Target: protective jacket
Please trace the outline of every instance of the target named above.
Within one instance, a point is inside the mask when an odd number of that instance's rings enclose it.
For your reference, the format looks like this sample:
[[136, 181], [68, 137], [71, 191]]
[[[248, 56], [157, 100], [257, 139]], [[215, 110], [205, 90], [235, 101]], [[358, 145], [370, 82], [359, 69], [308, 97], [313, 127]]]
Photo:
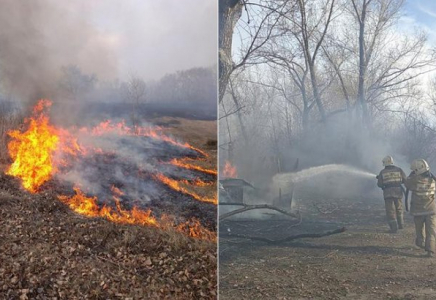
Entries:
[[436, 213], [435, 195], [436, 185], [436, 181], [432, 177], [432, 175], [428, 172], [418, 175], [417, 176], [413, 171], [408, 177], [405, 184], [408, 189], [412, 191], [411, 206], [410, 211], [412, 215], [416, 216], [420, 216], [431, 215]]
[[401, 184], [406, 182], [406, 175], [402, 169], [393, 165], [386, 166], [386, 167], [379, 173], [377, 185], [383, 189], [383, 195], [385, 199], [392, 198], [401, 199], [403, 195], [402, 189], [401, 188]]

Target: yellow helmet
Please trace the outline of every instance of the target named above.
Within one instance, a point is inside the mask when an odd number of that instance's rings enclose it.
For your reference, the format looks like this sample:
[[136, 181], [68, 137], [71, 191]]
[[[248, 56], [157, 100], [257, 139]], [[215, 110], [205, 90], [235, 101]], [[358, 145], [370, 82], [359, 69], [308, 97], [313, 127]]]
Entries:
[[430, 170], [430, 168], [427, 162], [423, 159], [415, 159], [411, 164], [411, 170], [413, 170], [417, 175], [422, 174]]
[[392, 156], [385, 156], [387, 157], [383, 158], [382, 163], [383, 161], [383, 166], [389, 166], [394, 164], [394, 160], [393, 160]]

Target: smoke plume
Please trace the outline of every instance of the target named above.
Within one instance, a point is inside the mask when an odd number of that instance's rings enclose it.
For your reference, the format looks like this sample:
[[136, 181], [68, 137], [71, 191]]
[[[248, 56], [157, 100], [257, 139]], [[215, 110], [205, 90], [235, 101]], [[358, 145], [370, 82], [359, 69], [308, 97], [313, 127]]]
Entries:
[[109, 40], [92, 25], [88, 21], [77, 3], [63, 1], [47, 0], [23, 1], [5, 0], [1, 2], [0, 19], [0, 73], [2, 80], [2, 84], [9, 94], [15, 95], [25, 101], [35, 101], [39, 98], [43, 97], [47, 98], [53, 96], [56, 91], [61, 66], [70, 65], [77, 65], [86, 72], [96, 73], [100, 76], [114, 75], [116, 71], [116, 61], [111, 49]]

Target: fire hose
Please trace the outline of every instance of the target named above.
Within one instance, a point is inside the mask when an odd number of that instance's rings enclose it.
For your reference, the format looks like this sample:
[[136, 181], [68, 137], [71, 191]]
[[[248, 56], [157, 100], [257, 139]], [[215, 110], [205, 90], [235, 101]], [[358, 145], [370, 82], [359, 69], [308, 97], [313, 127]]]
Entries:
[[408, 188], [404, 189], [404, 188], [401, 184], [401, 188], [405, 196], [405, 208], [408, 213], [409, 209], [409, 205], [408, 200], [409, 190]]

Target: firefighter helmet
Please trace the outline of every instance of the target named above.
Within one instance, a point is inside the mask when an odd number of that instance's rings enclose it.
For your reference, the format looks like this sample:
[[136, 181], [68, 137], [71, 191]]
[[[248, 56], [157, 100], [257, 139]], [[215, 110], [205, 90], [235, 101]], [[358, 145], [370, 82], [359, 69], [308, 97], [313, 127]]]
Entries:
[[389, 166], [394, 164], [394, 160], [393, 160], [392, 156], [385, 156], [387, 157], [383, 158], [382, 163], [383, 161], [383, 166]]
[[417, 176], [424, 173], [430, 170], [430, 168], [427, 162], [423, 159], [415, 159], [411, 164], [411, 170], [413, 170]]

